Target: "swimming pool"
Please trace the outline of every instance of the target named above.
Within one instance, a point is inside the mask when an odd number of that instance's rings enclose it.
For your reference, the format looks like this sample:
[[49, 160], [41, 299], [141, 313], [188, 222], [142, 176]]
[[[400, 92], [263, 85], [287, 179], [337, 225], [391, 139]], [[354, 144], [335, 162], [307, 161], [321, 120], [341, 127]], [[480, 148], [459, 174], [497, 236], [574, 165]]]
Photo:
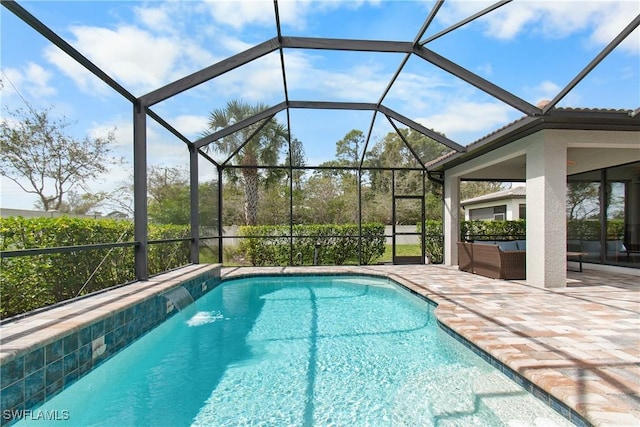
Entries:
[[[177, 315], [162, 324], [34, 411], [34, 415], [62, 414], [67, 418], [60, 425], [216, 426], [237, 425], [481, 425], [485, 426], [566, 425], [570, 423], [438, 328], [431, 305], [388, 280], [355, 276], [271, 276], [239, 279], [224, 282]], [[18, 425], [41, 425], [41, 420], [24, 418]]]

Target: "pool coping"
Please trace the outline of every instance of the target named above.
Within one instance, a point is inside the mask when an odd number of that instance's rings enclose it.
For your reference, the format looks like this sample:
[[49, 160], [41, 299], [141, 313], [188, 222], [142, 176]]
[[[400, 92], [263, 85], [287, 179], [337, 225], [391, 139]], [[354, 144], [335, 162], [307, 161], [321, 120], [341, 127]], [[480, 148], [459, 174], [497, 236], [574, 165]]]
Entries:
[[395, 274], [391, 274], [386, 276], [408, 290], [413, 294], [424, 299], [430, 303], [436, 305], [435, 314], [438, 325], [444, 331], [502, 373], [517, 384], [568, 420], [577, 426], [592, 426], [592, 424], [583, 416], [549, 392], [513, 369], [508, 364], [501, 361], [472, 341], [468, 339], [462, 334], [456, 331], [455, 326], [449, 324], [448, 318], [444, 318], [443, 312], [447, 310], [446, 302], [439, 302], [434, 300], [429, 297], [424, 288], [418, 286], [409, 280]]

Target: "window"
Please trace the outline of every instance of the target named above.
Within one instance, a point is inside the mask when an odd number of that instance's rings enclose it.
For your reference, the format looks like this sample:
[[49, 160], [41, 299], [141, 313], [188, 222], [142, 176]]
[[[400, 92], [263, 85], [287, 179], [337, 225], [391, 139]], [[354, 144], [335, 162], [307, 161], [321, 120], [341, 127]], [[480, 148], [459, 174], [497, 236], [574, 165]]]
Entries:
[[569, 176], [567, 187], [567, 239], [570, 244], [578, 245], [581, 251], [590, 254], [585, 257], [585, 261], [640, 268], [640, 161], [628, 164]]
[[469, 211], [469, 220], [506, 220], [506, 205], [499, 205], [499, 206], [471, 209]]
[[475, 209], [470, 209], [469, 214], [470, 221], [471, 220], [489, 220], [493, 219], [493, 215], [494, 213], [493, 208], [479, 208]]
[[493, 219], [496, 220], [505, 220], [506, 218], [506, 205], [502, 205], [498, 206], [493, 207]]

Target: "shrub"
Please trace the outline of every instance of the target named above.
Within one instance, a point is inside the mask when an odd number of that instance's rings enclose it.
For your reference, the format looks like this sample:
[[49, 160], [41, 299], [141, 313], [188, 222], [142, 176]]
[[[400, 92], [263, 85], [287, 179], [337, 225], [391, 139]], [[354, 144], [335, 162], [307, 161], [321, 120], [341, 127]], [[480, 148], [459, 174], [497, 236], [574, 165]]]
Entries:
[[[0, 317], [4, 318], [134, 280], [134, 247], [86, 250], [6, 258], [2, 258], [0, 273]], [[114, 220], [101, 220], [65, 217], [53, 218], [34, 218], [10, 217], [0, 219], [0, 250], [38, 249], [117, 242], [128, 242], [133, 240], [133, 225], [130, 221]], [[189, 242], [172, 242], [163, 244], [149, 245], [149, 274], [154, 274], [189, 263]], [[189, 235], [189, 228], [184, 226], [158, 225], [151, 224], [149, 228], [149, 240], [185, 237]]]
[[384, 224], [362, 224], [362, 241], [358, 237], [358, 226], [354, 224], [330, 225], [294, 225], [291, 236], [289, 226], [243, 226], [238, 229], [241, 237], [240, 248], [252, 265], [257, 266], [276, 266], [289, 265], [292, 258], [294, 264], [313, 264], [315, 260], [320, 265], [341, 265], [352, 262], [357, 263], [359, 255], [359, 244], [361, 243], [362, 264], [368, 264], [383, 255], [385, 247]]
[[462, 221], [460, 229], [462, 240], [480, 240], [484, 239], [493, 240], [513, 240], [524, 239], [526, 235], [526, 222], [523, 218], [516, 220], [492, 221], [475, 220], [471, 221]]
[[[480, 220], [468, 221], [461, 221], [460, 226], [461, 240], [480, 240], [484, 239], [507, 240], [511, 240], [524, 239], [526, 235], [526, 220], [518, 219], [520, 220], [502, 221], [484, 221]], [[430, 257], [432, 263], [443, 263], [443, 246], [444, 248], [442, 221], [430, 220], [426, 222], [425, 237], [425, 251]], [[420, 224], [416, 225], [419, 233], [421, 231]]]
[[[429, 256], [431, 263], [438, 264], [443, 263], [443, 246], [444, 248], [442, 221], [434, 220], [427, 220], [425, 230], [425, 254]], [[418, 232], [421, 232], [421, 224], [418, 224], [417, 228]]]

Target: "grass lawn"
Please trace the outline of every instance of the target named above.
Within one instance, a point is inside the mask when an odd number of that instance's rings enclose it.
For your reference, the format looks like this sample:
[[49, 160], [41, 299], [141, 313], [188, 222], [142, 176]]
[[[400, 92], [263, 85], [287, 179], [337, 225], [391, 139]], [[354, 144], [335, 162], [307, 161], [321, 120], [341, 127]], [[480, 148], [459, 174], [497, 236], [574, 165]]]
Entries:
[[[406, 245], [396, 245], [396, 256], [421, 256], [421, 244], [408, 244]], [[385, 251], [381, 258], [374, 262], [392, 262], [392, 245], [386, 245]]]

